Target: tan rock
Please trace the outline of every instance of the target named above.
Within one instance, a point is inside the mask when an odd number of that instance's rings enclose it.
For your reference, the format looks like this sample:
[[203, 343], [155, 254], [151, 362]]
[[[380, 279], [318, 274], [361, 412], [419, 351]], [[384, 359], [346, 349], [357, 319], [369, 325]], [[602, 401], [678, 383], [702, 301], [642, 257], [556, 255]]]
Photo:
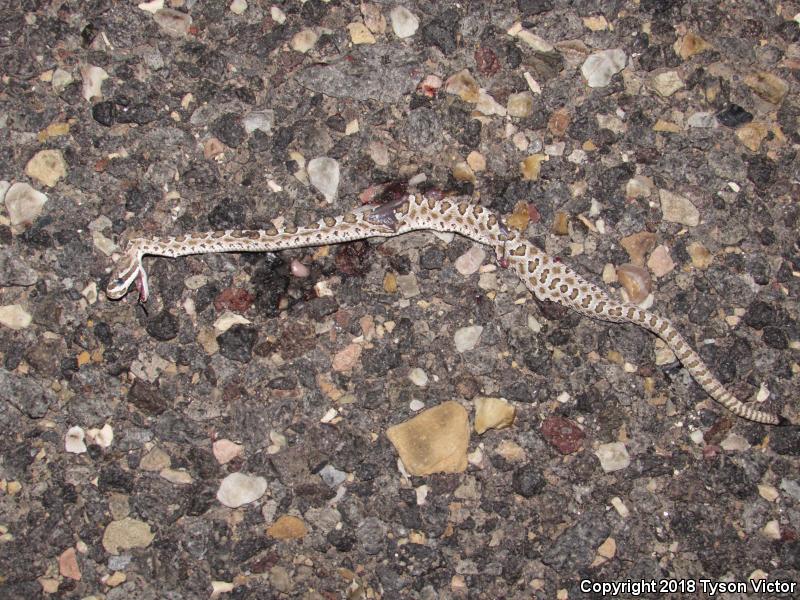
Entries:
[[491, 397], [478, 397], [474, 400], [476, 409], [474, 428], [478, 434], [482, 434], [489, 429], [503, 429], [509, 427], [514, 421], [516, 409], [505, 398]]
[[61, 576], [78, 581], [81, 580], [81, 572], [77, 561], [75, 548], [71, 547], [63, 552], [59, 557], [58, 561], [59, 565], [59, 571]]
[[626, 196], [629, 198], [642, 198], [649, 197], [655, 188], [653, 181], [650, 177], [640, 175], [636, 175], [626, 183]]
[[468, 69], [463, 69], [450, 77], [446, 80], [444, 89], [448, 93], [458, 95], [462, 100], [472, 103], [477, 103], [479, 99], [480, 93], [479, 87], [476, 81], [470, 73]]
[[412, 419], [387, 429], [387, 436], [398, 452], [408, 473], [415, 475], [427, 475], [441, 472], [446, 473], [463, 472], [467, 466], [467, 450], [469, 439], [469, 426], [467, 412], [461, 405], [452, 400], [424, 411]]
[[693, 267], [700, 269], [705, 269], [709, 267], [713, 260], [713, 255], [701, 242], [692, 242], [687, 247], [687, 253], [689, 254]]
[[524, 202], [518, 202], [515, 206], [513, 213], [506, 220], [506, 224], [507, 226], [520, 231], [524, 231], [527, 227], [530, 221], [530, 215], [527, 204]]
[[225, 464], [237, 457], [242, 455], [244, 450], [243, 446], [230, 440], [224, 438], [215, 441], [212, 445], [212, 451], [217, 461], [221, 464]]
[[171, 466], [171, 459], [168, 454], [158, 447], [154, 447], [146, 454], [142, 458], [139, 465], [139, 468], [146, 471], [158, 472]]
[[0, 306], [0, 324], [11, 329], [16, 330], [27, 328], [32, 323], [32, 316], [19, 304]]
[[459, 162], [454, 165], [452, 172], [454, 179], [458, 181], [462, 181], [475, 182], [476, 180], [475, 174], [467, 162]]
[[379, 35], [385, 32], [387, 24], [386, 18], [382, 15], [381, 7], [373, 3], [361, 3], [361, 11], [364, 22], [368, 29], [374, 34]]
[[645, 261], [645, 257], [650, 253], [655, 246], [656, 242], [656, 235], [647, 231], [643, 231], [625, 237], [620, 240], [620, 244], [625, 249], [634, 265], [643, 266]]
[[299, 539], [304, 537], [308, 530], [303, 520], [295, 516], [289, 515], [283, 515], [277, 519], [275, 523], [268, 527], [267, 531], [267, 535], [274, 539], [282, 540]]
[[345, 348], [335, 354], [332, 363], [332, 367], [334, 371], [338, 372], [351, 371], [358, 363], [362, 349], [362, 345], [351, 343]]
[[777, 76], [765, 71], [755, 71], [745, 77], [744, 81], [753, 91], [757, 95], [764, 100], [774, 105], [780, 105], [788, 92], [789, 86], [784, 80]]
[[699, 36], [691, 32], [689, 32], [674, 43], [674, 51], [684, 60], [687, 60], [693, 56], [694, 56], [712, 48], [712, 45]]
[[753, 121], [738, 128], [735, 133], [738, 139], [749, 149], [754, 152], [758, 151], [763, 141], [770, 131], [766, 123]]
[[471, 151], [467, 157], [466, 161], [469, 166], [475, 173], [484, 171], [486, 168], [486, 160], [484, 156], [480, 153], [476, 151]]
[[630, 302], [638, 304], [644, 301], [652, 291], [652, 283], [649, 272], [645, 268], [632, 264], [628, 263], [621, 266], [617, 269], [617, 276], [625, 291]]
[[568, 235], [569, 231], [569, 216], [566, 212], [558, 211], [555, 215], [553, 224], [552, 229], [553, 233], [561, 236]]
[[661, 119], [659, 119], [653, 127], [653, 131], [659, 132], [674, 133], [678, 133], [682, 131], [681, 127], [675, 123], [671, 122]]
[[318, 35], [311, 29], [303, 29], [294, 35], [290, 43], [290, 47], [297, 52], [304, 53], [308, 52], [316, 43], [318, 39]]
[[647, 263], [647, 265], [652, 273], [657, 277], [662, 277], [670, 272], [674, 269], [675, 264], [670, 255], [667, 246], [663, 245], [659, 245], [652, 253]]
[[529, 116], [533, 111], [533, 95], [529, 92], [523, 92], [519, 93], [510, 94], [507, 103], [506, 109], [509, 116], [523, 118]]
[[347, 25], [352, 43], [356, 45], [367, 44], [372, 44], [376, 43], [375, 37], [365, 24], [361, 22], [354, 22]]
[[668, 97], [684, 87], [684, 84], [679, 74], [675, 71], [664, 71], [657, 74], [651, 79], [651, 85], [656, 92], [663, 97]]
[[46, 186], [51, 187], [55, 186], [59, 179], [63, 178], [67, 172], [67, 165], [60, 150], [49, 149], [37, 152], [28, 162], [25, 169], [27, 175], [37, 180]]
[[538, 153], [530, 156], [520, 163], [520, 167], [522, 178], [529, 181], [534, 181], [538, 180], [542, 163], [549, 160], [549, 158], [546, 154]]
[[548, 121], [548, 131], [555, 137], [560, 138], [565, 134], [570, 122], [570, 115], [568, 109], [562, 107], [554, 111], [551, 115]]
[[154, 534], [150, 530], [149, 524], [129, 517], [118, 521], [112, 521], [106, 528], [102, 541], [103, 545], [107, 552], [114, 555], [118, 555], [121, 550], [126, 550], [134, 548], [143, 548], [148, 546], [154, 538]]

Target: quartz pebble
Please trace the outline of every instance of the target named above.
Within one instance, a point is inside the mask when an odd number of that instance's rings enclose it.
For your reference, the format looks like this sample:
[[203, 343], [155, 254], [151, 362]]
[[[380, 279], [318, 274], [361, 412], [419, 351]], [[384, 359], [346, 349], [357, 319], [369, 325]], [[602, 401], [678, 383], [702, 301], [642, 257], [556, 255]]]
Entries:
[[678, 223], [692, 227], [698, 226], [700, 220], [699, 212], [692, 202], [684, 197], [666, 190], [661, 189], [659, 193], [663, 219], [666, 221]]
[[482, 434], [489, 429], [501, 429], [509, 427], [514, 421], [516, 410], [505, 398], [489, 397], [478, 397], [474, 399], [476, 412], [474, 427], [477, 434]]
[[454, 343], [457, 351], [461, 353], [474, 349], [477, 345], [483, 330], [483, 326], [474, 325], [472, 326], [464, 327], [457, 330], [454, 335]]
[[707, 269], [713, 260], [713, 254], [700, 242], [692, 242], [687, 247], [687, 253], [689, 254], [693, 267], [700, 269]]
[[230, 508], [236, 508], [255, 501], [263, 495], [267, 488], [267, 482], [265, 478], [259, 476], [247, 475], [243, 473], [237, 472], [230, 474], [223, 479], [217, 493], [217, 499], [224, 505]]
[[85, 436], [84, 429], [78, 426], [72, 426], [67, 432], [65, 438], [65, 450], [70, 453], [80, 454], [87, 451], [87, 447], [84, 440]]
[[416, 32], [419, 26], [419, 20], [417, 16], [406, 8], [400, 5], [396, 5], [390, 12], [389, 15], [393, 31], [398, 38], [404, 39], [413, 36]]
[[664, 71], [654, 76], [651, 80], [651, 85], [656, 92], [663, 97], [668, 97], [684, 87], [684, 84], [679, 75], [676, 71]]
[[387, 436], [397, 451], [407, 472], [412, 475], [422, 476], [437, 473], [453, 473], [465, 471], [467, 464], [467, 450], [469, 439], [469, 425], [467, 412], [459, 403], [449, 401], [437, 406], [426, 410], [406, 422], [390, 427], [387, 431]]
[[322, 193], [328, 202], [332, 202], [336, 198], [340, 177], [339, 164], [335, 159], [327, 157], [318, 157], [309, 161], [307, 167], [308, 176], [312, 186]]
[[314, 47], [318, 39], [318, 35], [311, 29], [306, 28], [300, 31], [293, 36], [290, 45], [291, 49], [297, 52], [305, 53]]
[[529, 92], [522, 92], [509, 95], [506, 108], [508, 116], [522, 118], [530, 116], [533, 111], [533, 95]]
[[413, 383], [419, 387], [426, 387], [429, 381], [428, 377], [424, 370], [418, 367], [412, 369], [409, 373], [409, 378]]
[[475, 244], [466, 252], [457, 258], [454, 264], [457, 271], [464, 276], [468, 276], [478, 271], [478, 270], [483, 263], [486, 257], [486, 253], [481, 245]]
[[240, 15], [246, 11], [248, 7], [246, 0], [233, 0], [230, 5], [229, 9], [233, 14]]
[[82, 83], [82, 94], [87, 103], [97, 98], [102, 99], [102, 82], [108, 78], [108, 73], [100, 67], [91, 65], [87, 65], [80, 68]]
[[608, 86], [613, 76], [624, 68], [627, 62], [627, 56], [622, 49], [608, 49], [591, 55], [584, 61], [581, 71], [589, 86], [593, 88]]
[[0, 306], [0, 324], [13, 330], [20, 330], [29, 327], [32, 321], [32, 316], [19, 304]]
[[46, 195], [38, 191], [28, 184], [23, 182], [19, 182], [10, 186], [5, 195], [4, 200], [12, 226], [18, 231], [26, 229], [41, 215], [44, 205], [48, 199]]
[[612, 443], [602, 444], [594, 451], [599, 460], [603, 471], [607, 473], [623, 469], [628, 467], [630, 463], [630, 458], [623, 442], [613, 442]]

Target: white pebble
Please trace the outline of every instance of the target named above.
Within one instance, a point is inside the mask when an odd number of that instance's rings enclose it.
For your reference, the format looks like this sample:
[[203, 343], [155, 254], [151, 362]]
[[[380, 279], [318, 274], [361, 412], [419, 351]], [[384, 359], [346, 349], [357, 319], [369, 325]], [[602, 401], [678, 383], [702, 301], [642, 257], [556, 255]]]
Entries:
[[240, 324], [246, 325], [252, 322], [242, 316], [227, 310], [214, 322], [214, 328], [221, 333], [225, 332], [233, 326], [233, 325]]
[[309, 268], [297, 259], [292, 259], [290, 267], [293, 276], [300, 278], [305, 278], [309, 276], [310, 272]]
[[429, 380], [427, 375], [423, 369], [417, 367], [412, 369], [409, 374], [409, 378], [416, 386], [423, 387], [427, 386]]
[[223, 479], [217, 493], [217, 499], [224, 505], [231, 508], [235, 508], [253, 502], [262, 496], [265, 492], [267, 488], [267, 482], [264, 477], [248, 475], [237, 472], [230, 474]]
[[307, 170], [311, 185], [324, 195], [327, 201], [332, 202], [335, 198], [337, 193], [340, 177], [338, 161], [328, 157], [318, 157], [308, 161]]
[[4, 200], [12, 226], [17, 230], [23, 230], [30, 226], [40, 215], [44, 205], [48, 199], [44, 193], [38, 191], [28, 184], [23, 182], [19, 182], [12, 185], [7, 191], [5, 195]]
[[397, 37], [403, 39], [414, 35], [419, 27], [419, 18], [413, 13], [403, 6], [397, 5], [390, 12], [390, 18], [393, 31]]
[[70, 453], [80, 454], [86, 452], [87, 448], [84, 441], [85, 437], [84, 430], [78, 426], [72, 426], [67, 432], [65, 439], [65, 450]]
[[269, 109], [261, 111], [254, 111], [247, 114], [242, 121], [245, 131], [249, 134], [256, 130], [259, 130], [267, 134], [270, 134], [275, 120], [274, 110]]
[[108, 73], [100, 67], [91, 65], [87, 65], [81, 68], [82, 86], [83, 97], [88, 102], [95, 98], [102, 98], [102, 82], [108, 78]]
[[409, 409], [414, 412], [417, 412], [425, 408], [425, 403], [417, 399], [413, 399], [409, 404]]
[[461, 353], [475, 348], [478, 343], [483, 330], [482, 326], [474, 325], [458, 329], [454, 335], [454, 342], [457, 351]]
[[602, 469], [607, 473], [623, 469], [629, 466], [630, 460], [626, 447], [622, 442], [615, 442], [600, 445], [595, 452], [600, 462]]
[[457, 271], [463, 275], [467, 276], [477, 272], [486, 257], [486, 253], [482, 247], [476, 244], [466, 252], [456, 259], [454, 265]]
[[581, 72], [586, 79], [589, 86], [593, 88], [606, 86], [610, 83], [612, 76], [622, 70], [625, 66], [627, 61], [627, 57], [624, 51], [620, 49], [611, 49], [595, 53], [588, 57], [581, 68]]
[[21, 305], [17, 304], [0, 306], [0, 324], [11, 329], [16, 330], [27, 328], [32, 323], [32, 317]]
[[95, 428], [89, 429], [86, 433], [86, 437], [90, 443], [98, 446], [102, 448], [108, 448], [112, 444], [114, 437], [113, 428], [107, 423], [100, 429]]
[[247, 10], [248, 6], [246, 0], [233, 0], [230, 6], [230, 11], [237, 15], [241, 15]]
[[226, 463], [243, 454], [243, 446], [227, 439], [218, 439], [212, 445], [212, 451], [215, 457], [220, 464], [226, 464]]

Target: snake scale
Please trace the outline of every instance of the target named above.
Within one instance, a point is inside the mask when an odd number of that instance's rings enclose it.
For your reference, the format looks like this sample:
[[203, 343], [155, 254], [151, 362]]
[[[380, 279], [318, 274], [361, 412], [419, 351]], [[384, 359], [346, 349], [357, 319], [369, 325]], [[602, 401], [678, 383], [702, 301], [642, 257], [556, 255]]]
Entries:
[[125, 253], [116, 264], [106, 291], [109, 299], [120, 299], [126, 295], [131, 284], [135, 282], [143, 303], [150, 292], [141, 259], [146, 255], [170, 257], [223, 252], [261, 252], [338, 243], [374, 237], [392, 237], [416, 230], [427, 230], [456, 233], [492, 248], [501, 266], [513, 269], [531, 292], [539, 299], [556, 302], [591, 318], [620, 323], [633, 323], [655, 334], [663, 340], [706, 393], [734, 414], [749, 420], [766, 424], [785, 424], [785, 419], [744, 403], [726, 390], [670, 321], [638, 306], [616, 300], [604, 291], [505, 226], [501, 218], [491, 211], [464, 198], [437, 199], [420, 195], [408, 195], [399, 200], [379, 206], [366, 206], [338, 217], [327, 217], [303, 227], [288, 226], [263, 230], [227, 230], [151, 239], [141, 238], [131, 240]]

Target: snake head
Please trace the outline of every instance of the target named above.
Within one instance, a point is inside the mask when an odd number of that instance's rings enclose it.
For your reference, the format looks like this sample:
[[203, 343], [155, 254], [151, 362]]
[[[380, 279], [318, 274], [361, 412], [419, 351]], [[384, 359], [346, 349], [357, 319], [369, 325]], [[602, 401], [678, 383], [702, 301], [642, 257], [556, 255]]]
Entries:
[[109, 299], [115, 300], [123, 298], [128, 292], [129, 286], [135, 282], [139, 293], [139, 298], [140, 302], [145, 302], [149, 294], [149, 290], [147, 282], [147, 277], [142, 265], [141, 258], [141, 254], [135, 249], [130, 251], [121, 258], [119, 260], [115, 266], [108, 284], [106, 288], [106, 294]]

